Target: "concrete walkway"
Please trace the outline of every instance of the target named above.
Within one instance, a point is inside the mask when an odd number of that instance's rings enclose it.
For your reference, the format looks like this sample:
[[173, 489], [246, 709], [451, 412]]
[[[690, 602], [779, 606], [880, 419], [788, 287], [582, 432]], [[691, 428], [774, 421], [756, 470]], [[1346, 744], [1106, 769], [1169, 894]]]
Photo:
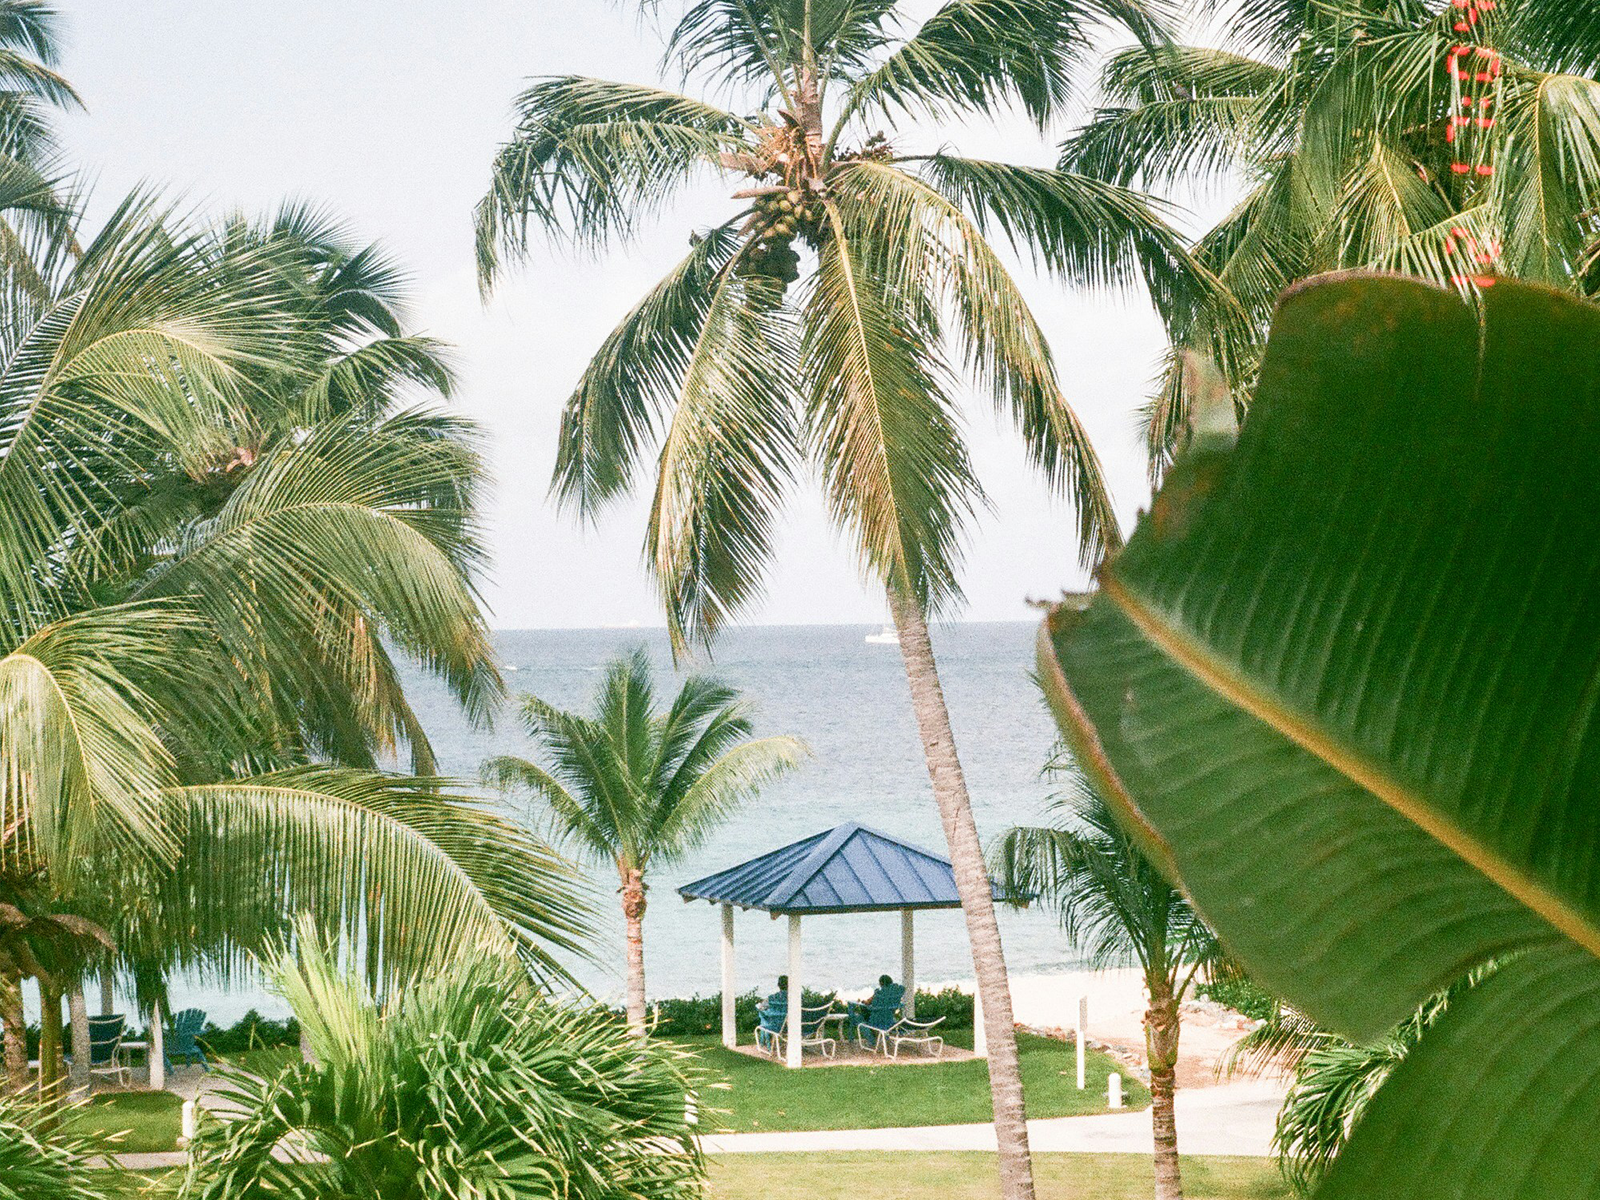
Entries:
[[[1184, 1154], [1270, 1156], [1273, 1127], [1283, 1095], [1282, 1085], [1268, 1081], [1250, 1080], [1202, 1089], [1179, 1090], [1176, 1101], [1179, 1142]], [[711, 1153], [754, 1153], [828, 1151], [994, 1151], [996, 1144], [992, 1123], [901, 1128], [709, 1135], [701, 1139], [702, 1148]], [[1038, 1152], [1076, 1151], [1150, 1154], [1153, 1149], [1150, 1115], [1148, 1110], [1032, 1120], [1028, 1123], [1031, 1149]]]

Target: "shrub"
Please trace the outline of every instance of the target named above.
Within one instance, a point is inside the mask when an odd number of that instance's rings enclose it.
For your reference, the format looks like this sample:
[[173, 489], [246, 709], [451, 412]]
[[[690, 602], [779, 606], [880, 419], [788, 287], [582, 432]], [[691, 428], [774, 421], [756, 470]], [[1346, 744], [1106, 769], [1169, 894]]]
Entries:
[[[531, 1200], [558, 1195], [568, 1200], [688, 1200], [703, 1195], [704, 1165], [692, 1136], [690, 1100], [707, 1082], [690, 1055], [660, 1043], [642, 1043], [605, 1009], [560, 1006], [535, 994], [524, 977], [502, 964], [466, 961], [376, 1002], [362, 980], [340, 974], [330, 955], [312, 948], [308, 930], [298, 962], [280, 957], [268, 969], [305, 1029], [317, 1062], [290, 1062], [268, 1080], [224, 1066], [223, 1115], [201, 1124], [182, 1195], [191, 1200], [220, 1200], [266, 1194], [344, 1200], [421, 1200], [444, 1196]], [[311, 1158], [287, 1170], [274, 1156], [288, 1137]]]
[[1276, 995], [1243, 975], [1226, 975], [1197, 985], [1195, 991], [1198, 996], [1223, 1005], [1253, 1019], [1264, 1021], [1272, 1019], [1279, 1011], [1280, 1003]]
[[278, 1020], [263, 1017], [257, 1010], [251, 1009], [237, 1022], [225, 1029], [208, 1022], [200, 1039], [208, 1050], [224, 1055], [264, 1048], [299, 1045], [300, 1023], [292, 1016]]
[[114, 1182], [115, 1171], [87, 1171], [84, 1159], [113, 1149], [104, 1137], [67, 1131], [57, 1111], [20, 1098], [0, 1095], [0, 1195], [10, 1200], [108, 1200], [109, 1195], [121, 1195]]

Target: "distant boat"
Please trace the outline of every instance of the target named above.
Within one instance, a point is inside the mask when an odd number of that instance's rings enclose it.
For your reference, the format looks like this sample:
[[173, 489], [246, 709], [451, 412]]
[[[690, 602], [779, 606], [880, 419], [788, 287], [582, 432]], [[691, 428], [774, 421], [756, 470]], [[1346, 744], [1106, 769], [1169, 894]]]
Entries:
[[869, 644], [899, 645], [899, 638], [896, 630], [892, 625], [884, 624], [878, 633], [865, 635], [864, 642]]

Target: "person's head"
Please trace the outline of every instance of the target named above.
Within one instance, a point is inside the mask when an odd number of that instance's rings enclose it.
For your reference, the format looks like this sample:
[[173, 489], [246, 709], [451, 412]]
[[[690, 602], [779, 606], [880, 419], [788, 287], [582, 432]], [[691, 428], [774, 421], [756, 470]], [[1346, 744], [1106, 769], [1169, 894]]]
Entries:
[[887, 974], [880, 975], [880, 977], [878, 982], [880, 987], [885, 988], [892, 986], [893, 982], [891, 976]]
[[783, 992], [787, 991], [789, 984], [787, 975], [779, 975], [777, 982], [777, 987], [778, 991]]

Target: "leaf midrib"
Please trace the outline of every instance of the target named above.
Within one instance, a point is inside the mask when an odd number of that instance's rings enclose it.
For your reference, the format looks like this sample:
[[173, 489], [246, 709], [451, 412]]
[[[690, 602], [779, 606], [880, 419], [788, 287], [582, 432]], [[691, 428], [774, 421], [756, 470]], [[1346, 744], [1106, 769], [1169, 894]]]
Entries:
[[1393, 778], [1353, 748], [1342, 743], [1329, 732], [1260, 689], [1191, 634], [1170, 622], [1154, 604], [1109, 571], [1102, 577], [1102, 592], [1155, 647], [1216, 694], [1268, 726], [1399, 814], [1588, 953], [1600, 959], [1600, 926], [1544, 883], [1446, 817], [1420, 795]]

